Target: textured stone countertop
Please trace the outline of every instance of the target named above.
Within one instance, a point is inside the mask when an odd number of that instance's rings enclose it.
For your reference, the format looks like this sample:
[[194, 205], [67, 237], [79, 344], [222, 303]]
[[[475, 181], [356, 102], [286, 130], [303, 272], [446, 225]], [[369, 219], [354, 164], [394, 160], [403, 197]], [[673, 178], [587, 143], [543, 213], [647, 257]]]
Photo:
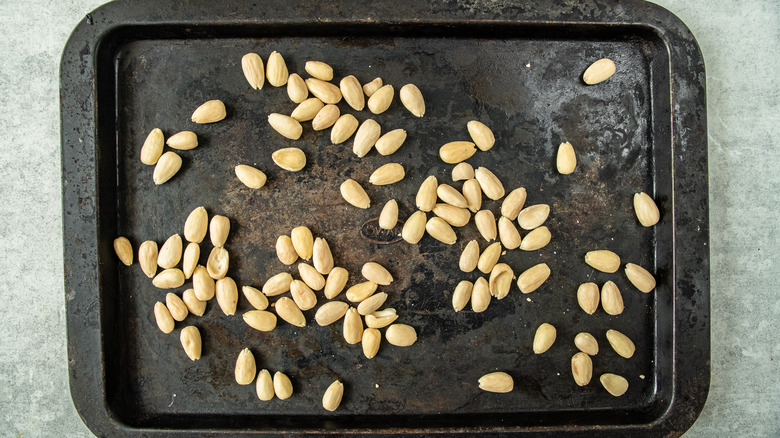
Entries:
[[[710, 199], [712, 366], [710, 395], [702, 413], [686, 436], [780, 436], [780, 304], [777, 288], [779, 250], [778, 231], [780, 128], [780, 8], [774, 0], [747, 0], [739, 2], [720, 0], [659, 0], [688, 25], [699, 42], [706, 63], [707, 83]], [[92, 436], [77, 415], [70, 398], [67, 372], [62, 250], [58, 69], [62, 49], [71, 31], [86, 13], [100, 5], [102, 0], [0, 0], [0, 109], [0, 132], [4, 139], [0, 156], [0, 240], [3, 250], [0, 256], [0, 301], [5, 302], [0, 333], [0, 434], [7, 437]]]

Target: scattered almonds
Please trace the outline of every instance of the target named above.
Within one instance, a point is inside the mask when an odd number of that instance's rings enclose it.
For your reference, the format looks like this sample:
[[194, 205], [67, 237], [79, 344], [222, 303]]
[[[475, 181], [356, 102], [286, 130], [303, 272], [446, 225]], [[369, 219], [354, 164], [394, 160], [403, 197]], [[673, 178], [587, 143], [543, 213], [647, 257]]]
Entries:
[[158, 247], [156, 242], [152, 241], [144, 241], [139, 247], [138, 261], [145, 275], [150, 278], [153, 278], [156, 273], [157, 269]]
[[513, 378], [505, 372], [493, 372], [483, 376], [478, 380], [479, 388], [487, 392], [500, 393], [507, 393], [512, 391], [514, 386]]

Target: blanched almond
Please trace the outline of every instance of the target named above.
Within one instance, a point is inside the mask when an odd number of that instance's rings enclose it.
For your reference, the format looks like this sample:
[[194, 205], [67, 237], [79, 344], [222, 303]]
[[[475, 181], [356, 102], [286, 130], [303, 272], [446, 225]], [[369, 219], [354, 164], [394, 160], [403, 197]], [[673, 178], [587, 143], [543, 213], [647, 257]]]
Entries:
[[342, 97], [340, 89], [333, 84], [316, 78], [310, 78], [305, 80], [307, 86], [312, 95], [313, 95], [320, 99], [324, 104], [336, 104], [340, 101]]
[[369, 359], [375, 357], [378, 352], [381, 342], [381, 333], [378, 329], [370, 328], [366, 328], [363, 332], [361, 344], [364, 355]]
[[660, 219], [660, 212], [656, 204], [652, 198], [644, 192], [634, 194], [633, 203], [636, 216], [641, 224], [646, 227], [650, 227], [658, 223]]
[[405, 171], [402, 165], [397, 163], [387, 163], [375, 170], [371, 175], [369, 179], [370, 184], [379, 185], [379, 186], [392, 184], [401, 181], [405, 175]]
[[518, 277], [517, 284], [522, 293], [526, 294], [534, 291], [540, 287], [549, 277], [551, 270], [545, 263], [540, 263], [526, 270]]
[[322, 404], [324, 409], [331, 412], [336, 410], [340, 404], [343, 396], [344, 389], [344, 385], [340, 381], [336, 380], [328, 387], [323, 396], [322, 400]]
[[473, 141], [480, 150], [487, 151], [493, 147], [495, 143], [495, 138], [491, 129], [481, 122], [474, 120], [467, 123], [467, 129]]
[[357, 130], [353, 144], [353, 153], [359, 157], [364, 157], [369, 152], [381, 135], [381, 127], [374, 119], [366, 119]]
[[475, 215], [475, 225], [485, 241], [489, 242], [496, 239], [497, 235], [497, 227], [495, 218], [493, 214], [490, 210], [480, 210]]
[[361, 342], [363, 333], [363, 325], [362, 320], [356, 309], [354, 307], [350, 307], [347, 311], [344, 317], [343, 328], [343, 335], [347, 344], [355, 344]]
[[306, 157], [303, 151], [298, 148], [290, 147], [292, 148], [285, 148], [277, 150], [272, 154], [272, 158], [275, 164], [285, 170], [293, 172], [299, 171], [305, 167], [306, 163]]
[[504, 196], [505, 190], [500, 180], [489, 170], [483, 167], [480, 167], [475, 170], [475, 177], [479, 183], [482, 190], [489, 199], [497, 200]]
[[502, 246], [500, 242], [495, 242], [488, 246], [482, 253], [479, 258], [477, 266], [480, 271], [486, 274], [490, 273], [494, 267], [500, 257], [502, 250]]
[[576, 335], [574, 339], [574, 343], [577, 348], [581, 351], [591, 356], [594, 356], [598, 354], [599, 349], [597, 340], [589, 333], [585, 332], [581, 332]]
[[455, 232], [445, 220], [439, 217], [434, 217], [429, 219], [425, 226], [425, 229], [431, 237], [443, 243], [450, 245], [454, 244], [457, 239]]
[[611, 329], [606, 332], [606, 336], [608, 341], [615, 352], [622, 357], [627, 358], [631, 358], [635, 351], [635, 346], [631, 339], [619, 331]]
[[363, 85], [363, 91], [366, 96], [370, 97], [378, 90], [383, 86], [383, 82], [381, 78], [378, 77], [370, 82]]
[[262, 89], [265, 79], [265, 71], [263, 62], [260, 56], [255, 53], [247, 53], [242, 58], [242, 69], [246, 79], [251, 87], [256, 90]]
[[164, 146], [164, 134], [159, 128], [155, 128], [149, 133], [142, 146], [140, 154], [140, 159], [143, 164], [150, 165], [156, 164], [163, 152]]
[[258, 373], [256, 381], [256, 391], [258, 398], [262, 401], [269, 401], [274, 398], [274, 393], [273, 380], [270, 373], [267, 369], [263, 369]]
[[293, 300], [287, 297], [282, 297], [276, 301], [274, 307], [278, 316], [287, 322], [298, 327], [304, 327], [306, 324], [305, 318], [300, 309]]
[[464, 197], [467, 201], [469, 210], [471, 210], [474, 214], [480, 210], [482, 202], [482, 191], [481, 187], [479, 183], [476, 179], [470, 179], [465, 181], [462, 188], [462, 192]]
[[476, 240], [471, 240], [466, 246], [463, 251], [459, 260], [459, 267], [461, 271], [466, 272], [472, 272], [477, 266], [480, 254], [479, 246]]
[[294, 73], [289, 75], [287, 83], [287, 90], [288, 96], [292, 102], [300, 104], [305, 101], [308, 97], [309, 92], [307, 87], [303, 79], [298, 75], [298, 74]]
[[200, 256], [200, 247], [197, 243], [191, 242], [187, 245], [182, 258], [182, 270], [186, 279], [189, 279], [192, 275], [198, 263]]
[[601, 305], [605, 312], [610, 315], [617, 315], [622, 313], [624, 309], [624, 305], [621, 293], [619, 289], [615, 283], [611, 281], [607, 281], [602, 287], [601, 294]]
[[269, 297], [280, 295], [289, 291], [290, 285], [293, 280], [292, 276], [288, 272], [283, 272], [273, 276], [267, 280], [262, 289], [263, 294]]
[[200, 243], [206, 237], [208, 226], [208, 216], [207, 212], [203, 206], [194, 209], [189, 215], [185, 222], [184, 229], [184, 235], [186, 240], [190, 242]]
[[592, 315], [598, 308], [600, 300], [600, 294], [598, 286], [594, 283], [589, 282], [581, 284], [578, 288], [577, 295], [578, 302], [581, 308], [587, 313]]
[[385, 337], [389, 344], [400, 347], [405, 347], [413, 345], [417, 339], [417, 334], [415, 329], [411, 326], [404, 324], [391, 324], [385, 332]]
[[220, 215], [214, 215], [211, 220], [209, 227], [211, 244], [217, 247], [222, 247], [225, 243], [228, 237], [230, 229], [230, 222], [227, 217]]
[[224, 103], [220, 100], [209, 100], [198, 107], [193, 113], [191, 117], [192, 122], [203, 124], [214, 123], [223, 120], [226, 116], [226, 109]]
[[168, 333], [172, 332], [174, 328], [175, 322], [170, 312], [164, 303], [158, 301], [154, 307], [154, 314], [157, 326], [164, 333]]
[[466, 208], [460, 208], [444, 203], [437, 203], [433, 209], [433, 213], [437, 216], [443, 219], [452, 226], [457, 227], [462, 227], [468, 224], [471, 218], [471, 214]]
[[474, 143], [466, 141], [454, 141], [445, 144], [440, 148], [439, 153], [440, 158], [446, 163], [451, 164], [456, 164], [471, 158], [477, 150]]
[[356, 77], [352, 75], [345, 77], [340, 81], [340, 90], [344, 99], [349, 106], [358, 111], [362, 111], [365, 106], [365, 98], [360, 84]]
[[381, 285], [388, 285], [393, 282], [393, 278], [388, 270], [378, 263], [374, 262], [369, 262], [364, 264], [361, 270], [362, 275], [368, 280]]
[[415, 117], [422, 117], [425, 112], [425, 102], [419, 88], [413, 84], [406, 84], [400, 89], [399, 96], [402, 103]]
[[325, 298], [332, 299], [341, 293], [347, 283], [349, 275], [347, 270], [341, 267], [334, 267], [328, 275], [324, 289]]
[[281, 372], [276, 372], [273, 377], [273, 383], [275, 395], [281, 400], [284, 400], [290, 397], [293, 393], [293, 389], [292, 384], [288, 376]]
[[529, 206], [520, 211], [517, 217], [518, 224], [525, 230], [532, 230], [542, 225], [549, 216], [550, 208], [548, 204], [537, 204], [535, 205]]
[[522, 211], [527, 196], [526, 189], [522, 187], [513, 190], [513, 191], [508, 194], [502, 203], [501, 211], [501, 215], [508, 218], [510, 220], [515, 220], [520, 212]]
[[607, 58], [602, 58], [590, 65], [583, 74], [583, 81], [589, 85], [594, 85], [606, 80], [614, 74], [616, 70], [614, 62]]
[[[326, 240], [319, 237], [315, 239], [313, 246], [313, 265], [317, 272], [323, 275], [327, 275], [334, 267], [334, 263], [332, 253]], [[324, 278], [323, 280], [323, 288], [324, 286]], [[313, 290], [319, 290], [322, 288], [316, 289]]]
[[504, 263], [497, 263], [491, 271], [490, 276], [488, 281], [489, 285], [490, 294], [500, 300], [506, 297], [511, 287], [514, 277], [513, 269]]
[[592, 377], [593, 366], [592, 361], [589, 355], [582, 352], [580, 352], [573, 355], [571, 361], [571, 366], [572, 374], [576, 384], [579, 386], [584, 386], [588, 384]]
[[184, 275], [181, 270], [175, 268], [171, 269], [167, 269], [159, 273], [154, 277], [152, 281], [154, 286], [158, 288], [165, 289], [171, 289], [179, 287], [183, 285], [185, 281]]
[[171, 179], [180, 169], [182, 165], [182, 160], [180, 156], [174, 152], [168, 151], [163, 154], [156, 163], [153, 173], [153, 180], [156, 185], [160, 185]]
[[557, 169], [560, 174], [567, 175], [573, 172], [577, 163], [576, 156], [572, 145], [568, 142], [564, 142], [559, 145], [556, 162]]
[[397, 224], [398, 218], [398, 205], [396, 199], [392, 199], [386, 203], [381, 212], [378, 221], [379, 226], [383, 229], [390, 230], [394, 228]]
[[166, 306], [174, 320], [179, 321], [183, 321], [187, 316], [189, 312], [186, 305], [179, 296], [174, 293], [167, 293], [166, 296]]
[[280, 134], [285, 137], [292, 140], [296, 140], [300, 138], [302, 134], [302, 127], [299, 121], [290, 116], [277, 113], [271, 113], [268, 117], [268, 121], [271, 127]]
[[457, 312], [462, 311], [469, 302], [471, 298], [473, 287], [473, 283], [467, 280], [463, 280], [458, 283], [455, 289], [452, 296], [452, 301], [453, 309]]
[[348, 179], [341, 184], [340, 189], [341, 194], [344, 200], [357, 208], [366, 209], [370, 207], [370, 199], [368, 195], [359, 183], [352, 179]]
[[615, 374], [609, 373], [605, 373], [600, 376], [600, 381], [602, 385], [611, 395], [616, 396], [622, 396], [627, 390], [629, 386], [627, 380], [623, 377]]
[[174, 234], [167, 239], [160, 249], [158, 254], [157, 263], [161, 268], [166, 269], [175, 267], [181, 259], [183, 249], [181, 236], [177, 234]]
[[357, 119], [352, 114], [342, 114], [334, 124], [331, 130], [331, 143], [336, 144], [340, 144], [347, 140], [357, 130], [359, 123]]
[[513, 391], [514, 383], [512, 377], [504, 372], [493, 372], [483, 376], [478, 380], [479, 388], [487, 392], [500, 393], [507, 393]]
[[293, 245], [292, 239], [289, 236], [283, 235], [278, 237], [275, 247], [277, 256], [280, 261], [281, 262], [286, 265], [292, 265], [298, 259], [298, 255]]
[[166, 144], [170, 147], [174, 149], [181, 150], [191, 150], [198, 146], [198, 141], [197, 136], [194, 132], [188, 131], [181, 131], [171, 136], [167, 139]]
[[193, 361], [200, 359], [202, 350], [202, 343], [200, 333], [196, 326], [188, 326], [183, 328], [180, 334], [180, 341], [187, 356]]
[[216, 296], [217, 302], [224, 314], [228, 316], [234, 315], [237, 307], [238, 295], [237, 285], [233, 279], [229, 277], [225, 277], [216, 281]]
[[266, 74], [269, 84], [275, 87], [280, 87], [286, 84], [289, 76], [288, 69], [282, 55], [275, 51], [273, 51], [269, 56], [266, 67]]
[[630, 282], [639, 290], [645, 293], [651, 292], [656, 286], [656, 280], [650, 272], [640, 266], [629, 262], [625, 267], [625, 273]]
[[347, 299], [352, 302], [360, 302], [371, 296], [376, 290], [378, 286], [377, 283], [370, 281], [366, 281], [354, 285], [347, 289], [346, 294]]
[[309, 310], [316, 306], [317, 300], [316, 296], [312, 290], [307, 284], [300, 280], [294, 280], [291, 282], [290, 289], [291, 295], [295, 303], [301, 311]]
[[429, 175], [420, 186], [416, 195], [416, 205], [419, 210], [425, 212], [431, 211], [436, 203], [438, 183], [437, 178], [433, 175]]
[[195, 269], [192, 276], [194, 293], [197, 298], [198, 299], [205, 302], [214, 297], [215, 291], [215, 282], [213, 278], [211, 278], [206, 268], [199, 264]]
[[267, 297], [259, 289], [249, 286], [242, 286], [242, 292], [245, 297], [252, 307], [258, 310], [266, 310], [269, 304]]
[[[290, 115], [291, 118], [299, 122], [303, 122], [313, 120], [319, 111], [324, 108], [324, 103], [319, 99], [315, 97], [306, 99], [302, 102], [294, 109]], [[294, 124], [290, 125], [294, 127]]]
[[386, 111], [391, 104], [394, 96], [394, 88], [388, 84], [380, 88], [369, 97], [367, 104], [368, 109], [375, 114], [380, 114]]
[[372, 328], [382, 328], [387, 326], [397, 319], [398, 316], [395, 310], [396, 309], [389, 308], [377, 311], [365, 316], [366, 326]]
[[395, 129], [386, 133], [377, 139], [375, 146], [376, 149], [379, 154], [385, 156], [395, 153], [403, 144], [407, 137], [407, 132], [402, 129]]
[[228, 251], [220, 247], [214, 247], [209, 256], [206, 267], [209, 274], [213, 279], [218, 280], [224, 278], [229, 268], [229, 255]]
[[492, 296], [490, 295], [489, 284], [487, 280], [483, 277], [479, 277], [474, 283], [471, 294], [471, 304], [472, 310], [476, 313], [484, 312], [489, 306]]
[[[301, 262], [298, 265], [299, 274], [304, 283], [309, 287], [314, 290], [320, 290], [324, 287], [325, 283], [325, 279], [322, 274], [317, 271], [314, 267], [306, 263]], [[301, 309], [304, 310], [309, 310], [307, 309]]]
[[329, 301], [319, 307], [315, 314], [315, 321], [321, 326], [327, 326], [337, 321], [346, 314], [349, 307], [349, 304], [339, 301]]
[[195, 294], [194, 289], [186, 289], [182, 296], [182, 300], [187, 307], [189, 312], [197, 316], [201, 316], [204, 314], [206, 307], [206, 302], [199, 300]]
[[592, 267], [600, 271], [608, 273], [615, 273], [619, 268], [621, 263], [620, 258], [616, 253], [608, 250], [594, 250], [585, 254], [585, 262]]
[[138, 261], [144, 273], [147, 277], [152, 278], [155, 276], [157, 269], [158, 247], [157, 243], [153, 241], [144, 241], [139, 247]]
[[543, 323], [536, 330], [533, 342], [533, 350], [535, 354], [541, 354], [547, 351], [554, 344], [556, 337], [556, 331], [555, 327], [548, 323]]
[[518, 248], [521, 244], [521, 236], [511, 220], [503, 216], [498, 221], [498, 232], [500, 240], [504, 247], [510, 250]]
[[244, 348], [240, 353], [236, 361], [235, 370], [235, 380], [240, 385], [248, 385], [253, 382], [256, 374], [256, 362], [253, 354], [248, 348]]
[[465, 198], [458, 190], [447, 184], [440, 184], [437, 188], [437, 196], [444, 202], [450, 205], [461, 208], [467, 208], [468, 204]]
[[324, 130], [332, 126], [337, 121], [340, 116], [340, 110], [336, 105], [328, 104], [323, 107], [316, 115], [312, 121], [312, 128], [316, 131]]
[[320, 61], [307, 61], [304, 68], [306, 72], [315, 78], [325, 81], [329, 81], [333, 79], [333, 71], [332, 67], [325, 63]]
[[454, 167], [451, 174], [453, 182], [454, 181], [468, 180], [474, 178], [474, 169], [470, 164], [465, 162], [461, 162]]
[[401, 234], [403, 239], [407, 242], [413, 244], [417, 244], [422, 238], [424, 236], [427, 219], [426, 213], [422, 211], [417, 211], [411, 215], [403, 225]]
[[247, 312], [242, 315], [244, 322], [251, 327], [257, 330], [266, 332], [274, 330], [277, 324], [277, 316], [270, 312], [263, 310], [253, 310]]
[[384, 303], [388, 296], [385, 292], [379, 292], [381, 293], [376, 293], [362, 301], [361, 301], [357, 307], [358, 313], [363, 316], [368, 315], [379, 309]]
[[291, 232], [291, 238], [293, 246], [298, 256], [304, 260], [308, 260], [312, 258], [314, 239], [311, 230], [305, 226], [297, 226]]
[[540, 249], [547, 245], [551, 240], [551, 234], [549, 230], [546, 226], [541, 226], [531, 231], [523, 238], [519, 247], [521, 250], [528, 251], [532, 251]]

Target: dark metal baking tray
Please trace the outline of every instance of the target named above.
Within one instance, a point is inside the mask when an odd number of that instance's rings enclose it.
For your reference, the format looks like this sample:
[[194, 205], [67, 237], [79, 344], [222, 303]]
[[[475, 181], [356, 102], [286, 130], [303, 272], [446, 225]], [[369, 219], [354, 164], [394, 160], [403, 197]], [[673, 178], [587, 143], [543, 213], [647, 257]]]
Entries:
[[[709, 386], [709, 273], [705, 89], [703, 60], [693, 36], [678, 18], [654, 4], [637, 1], [531, 2], [395, 2], [209, 1], [163, 2], [142, 0], [111, 3], [89, 14], [75, 30], [64, 51], [61, 68], [62, 142], [65, 280], [71, 393], [77, 410], [93, 432], [101, 436], [134, 436], [302, 433], [377, 434], [424, 433], [510, 434], [518, 432], [673, 436], [683, 434], [702, 409]], [[275, 238], [300, 224], [329, 239], [337, 261], [357, 279], [361, 263], [373, 259], [387, 265], [398, 280], [385, 289], [403, 321], [416, 327], [420, 340], [411, 348], [394, 348], [384, 343], [377, 358], [365, 360], [359, 347], [345, 345], [340, 326], [316, 327], [310, 310], [304, 330], [282, 324], [270, 334], [250, 330], [238, 316], [226, 318], [212, 301], [205, 317], [187, 319], [204, 333], [204, 357], [191, 363], [181, 351], [177, 332], [164, 336], [155, 325], [151, 308], [165, 293], [154, 288], [136, 265], [126, 268], [116, 261], [111, 242], [118, 235], [128, 236], [134, 245], [180, 233], [187, 214], [198, 205], [231, 218], [231, 274], [239, 285], [258, 284], [284, 268], [273, 255]], [[537, 253], [508, 252], [506, 260], [517, 273], [544, 260], [554, 273], [541, 289], [527, 296], [514, 291], [481, 314], [451, 311], [450, 292], [459, 280], [477, 276], [457, 271], [457, 258], [464, 243], [477, 236], [473, 225], [458, 229], [459, 243], [451, 248], [427, 237], [418, 245], [382, 242], [372, 221], [389, 198], [399, 199], [402, 220], [413, 211], [413, 195], [428, 173], [448, 182], [451, 168], [436, 157], [440, 144], [469, 137], [464, 126], [471, 118], [484, 121], [496, 132], [497, 147], [468, 161], [492, 169], [509, 189], [526, 186], [529, 203], [550, 203], [552, 243]], [[241, 74], [240, 57], [253, 50], [266, 58], [273, 49], [285, 54], [291, 71], [302, 73], [306, 59], [329, 61], [339, 77], [354, 73], [363, 83], [378, 76], [397, 88], [415, 82], [426, 97], [427, 113], [421, 120], [408, 114], [397, 99], [386, 113], [375, 117], [385, 129], [405, 128], [410, 138], [394, 156], [355, 158], [350, 143], [331, 146], [326, 133], [305, 128], [301, 141], [287, 141], [268, 128], [266, 114], [293, 110], [284, 89], [250, 90]], [[199, 148], [185, 153], [182, 171], [165, 185], [154, 187], [150, 169], [137, 160], [141, 143], [154, 126], [168, 134], [193, 129], [202, 140]], [[285, 401], [259, 402], [252, 389], [233, 382], [234, 359], [243, 346], [251, 346], [262, 368], [285, 371], [293, 380], [296, 395]], [[610, 397], [595, 379], [585, 388], [576, 387], [570, 375], [573, 336], [582, 330], [594, 333], [602, 348], [594, 360], [594, 377], [609, 371], [626, 376], [631, 386], [623, 397]], [[391, 187], [366, 187], [374, 203], [366, 212], [345, 205], [336, 186], [348, 176], [364, 182], [373, 169], [392, 160], [407, 167], [407, 179]], [[627, 261], [650, 267], [659, 283], [651, 295], [637, 292], [621, 272], [613, 275], [594, 271], [582, 262], [585, 251], [610, 248]], [[620, 316], [586, 315], [577, 306], [575, 291], [580, 282], [614, 280], [623, 292], [627, 310]], [[632, 195], [639, 190], [652, 194], [662, 208], [662, 221], [652, 229], [640, 227], [633, 216]], [[302, 173], [281, 172], [270, 160], [272, 150], [293, 145], [305, 149], [309, 163]], [[226, 102], [229, 116], [218, 124], [196, 126], [188, 121], [194, 107], [214, 97]], [[615, 59], [619, 71], [604, 85], [586, 87], [579, 78], [590, 62], [603, 57]], [[476, 379], [493, 370], [505, 370], [514, 376], [516, 389], [507, 395], [477, 390]], [[261, 190], [249, 191], [232, 174], [238, 163], [254, 164], [269, 174], [269, 184]], [[563, 177], [554, 171], [555, 149], [562, 140], [575, 144], [579, 162], [576, 173]], [[607, 346], [604, 331], [615, 327], [635, 340], [638, 353], [630, 360], [621, 359]], [[534, 356], [530, 348], [535, 328], [545, 320], [558, 327], [558, 341], [548, 353]], [[347, 388], [340, 410], [329, 414], [319, 406], [324, 387], [338, 377]], [[241, 298], [238, 314], [249, 307]], [[496, 213], [499, 203], [485, 203]]]

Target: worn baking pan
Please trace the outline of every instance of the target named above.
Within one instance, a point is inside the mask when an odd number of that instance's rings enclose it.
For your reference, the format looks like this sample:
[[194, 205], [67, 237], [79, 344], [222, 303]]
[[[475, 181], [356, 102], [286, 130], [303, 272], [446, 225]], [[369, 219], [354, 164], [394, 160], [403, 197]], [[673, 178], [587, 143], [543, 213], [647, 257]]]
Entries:
[[[374, 434], [431, 433], [500, 435], [524, 432], [679, 436], [694, 422], [706, 398], [709, 382], [709, 274], [706, 129], [704, 67], [696, 41], [681, 21], [661, 7], [639, 1], [532, 2], [374, 2], [230, 1], [161, 2], [142, 0], [111, 3], [89, 14], [75, 30], [64, 51], [61, 70], [63, 197], [69, 371], [73, 401], [86, 424], [100, 436], [134, 436], [305, 433]], [[241, 285], [256, 285], [283, 269], [273, 250], [276, 237], [302, 224], [329, 240], [337, 265], [347, 267], [354, 282], [364, 261], [375, 260], [387, 266], [398, 280], [386, 288], [388, 302], [420, 335], [414, 346], [400, 349], [385, 343], [372, 361], [342, 339], [340, 324], [319, 328], [308, 311], [305, 329], [281, 324], [270, 334], [251, 330], [238, 316], [226, 317], [212, 301], [205, 315], [185, 322], [200, 327], [204, 340], [203, 359], [191, 363], [182, 352], [177, 332], [164, 336], [155, 325], [151, 307], [164, 296], [137, 267], [118, 264], [111, 245], [116, 235], [128, 236], [134, 245], [180, 233], [187, 214], [199, 205], [232, 218], [230, 275]], [[493, 127], [498, 145], [468, 161], [492, 169], [509, 189], [525, 186], [529, 203], [550, 203], [552, 243], [538, 252], [509, 251], [504, 259], [517, 273], [545, 261], [554, 273], [540, 290], [525, 296], [516, 289], [482, 313], [452, 312], [451, 292], [458, 281], [477, 277], [457, 270], [458, 254], [469, 239], [480, 239], [473, 225], [457, 229], [458, 243], [451, 247], [426, 237], [416, 246], [377, 230], [375, 219], [386, 200], [397, 198], [403, 220], [414, 211], [414, 193], [427, 174], [449, 183], [450, 169], [436, 156], [440, 144], [468, 138], [465, 124], [475, 118]], [[267, 126], [266, 114], [294, 109], [283, 88], [250, 89], [241, 73], [240, 56], [253, 50], [265, 59], [273, 49], [285, 54], [291, 71], [302, 73], [305, 60], [323, 60], [334, 66], [337, 78], [354, 73], [363, 83], [379, 76], [396, 88], [414, 82], [426, 96], [426, 117], [414, 118], [397, 101], [376, 119], [385, 129], [406, 128], [410, 137], [396, 155], [354, 157], [350, 143], [330, 145], [328, 131], [314, 132], [307, 123], [300, 141], [286, 141]], [[158, 126], [168, 135], [185, 129], [199, 133], [200, 147], [183, 153], [184, 168], [170, 182], [157, 187], [137, 155], [147, 133]], [[261, 368], [288, 373], [296, 392], [288, 401], [259, 402], [252, 387], [238, 386], [233, 379], [234, 360], [243, 346], [252, 348]], [[599, 273], [582, 262], [585, 252], [603, 247], [652, 270], [659, 283], [648, 295], [634, 289], [622, 273]], [[576, 289], [581, 282], [614, 280], [623, 292], [626, 309], [622, 315], [586, 314], [577, 306]], [[569, 374], [575, 333], [591, 331], [601, 344], [590, 386], [577, 387]], [[632, 195], [640, 190], [653, 195], [662, 210], [661, 222], [653, 228], [640, 227], [633, 214]], [[303, 148], [309, 161], [304, 171], [290, 174], [272, 165], [271, 151], [293, 145]], [[188, 120], [196, 105], [215, 97], [227, 103], [228, 118], [214, 125], [195, 125]], [[340, 198], [338, 186], [347, 176], [363, 182], [374, 203], [367, 211], [351, 207]], [[370, 171], [389, 161], [401, 162], [408, 172], [404, 182], [385, 187], [368, 187]], [[582, 71], [602, 56], [615, 60], [619, 71], [606, 83], [590, 87], [581, 82]], [[477, 389], [477, 378], [496, 369], [510, 373], [516, 382], [511, 394], [491, 394]], [[247, 190], [233, 175], [234, 165], [255, 164], [270, 176], [266, 188]], [[543, 356], [530, 351], [535, 328], [543, 321], [558, 327], [558, 342]], [[567, 177], [555, 172], [555, 151], [562, 140], [576, 145], [578, 169]], [[612, 352], [603, 333], [612, 327], [632, 337], [638, 350], [630, 360]], [[341, 407], [331, 414], [321, 408], [324, 387], [337, 378], [347, 386]], [[606, 371], [626, 376], [630, 389], [622, 398], [608, 395], [596, 378]], [[370, 116], [341, 105], [362, 120]], [[250, 308], [241, 297], [238, 315]], [[500, 203], [484, 202], [496, 214]]]

